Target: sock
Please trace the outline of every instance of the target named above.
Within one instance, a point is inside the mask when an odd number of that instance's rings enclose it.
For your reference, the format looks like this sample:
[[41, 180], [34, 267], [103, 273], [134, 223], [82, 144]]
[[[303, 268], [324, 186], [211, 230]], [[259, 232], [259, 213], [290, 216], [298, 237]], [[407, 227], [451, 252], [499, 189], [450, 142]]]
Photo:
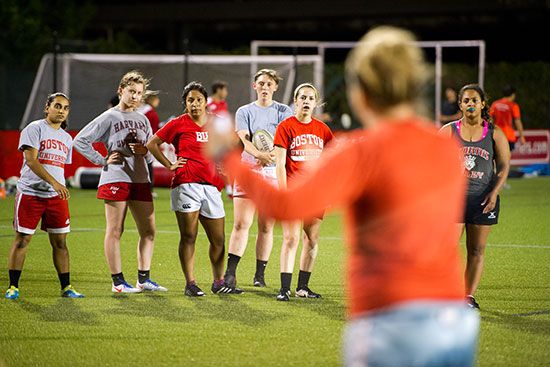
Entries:
[[281, 288], [288, 290], [290, 290], [290, 287], [292, 279], [292, 273], [283, 273], [283, 271], [280, 275], [281, 279]]
[[70, 285], [70, 273], [68, 272], [64, 273], [58, 273], [59, 281], [60, 279], [61, 288], [62, 290], [69, 285]]
[[124, 283], [125, 281], [124, 277], [122, 272], [117, 274], [112, 274], [112, 279], [115, 286], [117, 286]]
[[19, 287], [19, 281], [21, 274], [22, 270], [14, 270], [10, 269], [9, 271], [10, 287], [13, 286], [17, 288]]
[[230, 253], [228, 254], [227, 267], [226, 274], [229, 274], [235, 276], [237, 266], [241, 258], [240, 256]]
[[141, 284], [145, 283], [145, 281], [149, 279], [150, 275], [150, 270], [138, 270], [138, 280]]
[[309, 281], [311, 274], [311, 272], [304, 271], [300, 270], [299, 273], [298, 284], [297, 289], [301, 289], [308, 286]]
[[217, 287], [220, 286], [224, 285], [224, 280], [223, 278], [221, 279], [214, 279], [213, 284], [213, 285]]
[[257, 260], [256, 261], [256, 269], [255, 276], [258, 277], [264, 277], [265, 269], [267, 265], [267, 261]]

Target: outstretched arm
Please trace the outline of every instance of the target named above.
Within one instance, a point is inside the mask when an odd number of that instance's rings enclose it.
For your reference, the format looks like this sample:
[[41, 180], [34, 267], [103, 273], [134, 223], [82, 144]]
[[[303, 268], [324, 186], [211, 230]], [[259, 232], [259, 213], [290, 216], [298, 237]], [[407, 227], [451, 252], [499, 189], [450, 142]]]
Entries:
[[253, 200], [260, 212], [269, 217], [282, 220], [293, 220], [313, 217], [330, 206], [344, 205], [349, 203], [360, 195], [376, 171], [371, 168], [375, 160], [361, 149], [362, 145], [350, 143], [347, 147], [328, 151], [316, 163], [315, 167], [301, 178], [296, 180], [290, 189], [278, 190], [264, 180], [246, 166], [240, 163], [240, 156], [236, 153], [232, 153], [225, 161], [227, 170], [244, 188], [249, 198]]

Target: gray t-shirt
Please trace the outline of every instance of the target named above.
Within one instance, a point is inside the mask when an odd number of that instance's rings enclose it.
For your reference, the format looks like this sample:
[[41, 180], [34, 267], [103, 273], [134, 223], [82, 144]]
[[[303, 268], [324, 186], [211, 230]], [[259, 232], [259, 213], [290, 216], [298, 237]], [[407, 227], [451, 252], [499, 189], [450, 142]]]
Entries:
[[[41, 119], [32, 122], [24, 128], [21, 132], [18, 149], [22, 151], [25, 145], [38, 150], [38, 160], [48, 173], [60, 184], [65, 185], [64, 168], [66, 164], [71, 164], [73, 139], [68, 133], [61, 128], [57, 130], [50, 126], [45, 119]], [[58, 195], [51, 185], [35, 174], [28, 166], [26, 160], [24, 160], [19, 179], [17, 183], [17, 190], [23, 194], [45, 198], [54, 197]]]
[[[150, 123], [143, 113], [134, 111], [130, 112], [123, 112], [115, 106], [100, 115], [85, 126], [74, 139], [74, 148], [94, 164], [104, 166], [100, 178], [99, 186], [113, 182], [144, 183], [150, 182], [147, 164], [154, 160], [149, 152], [145, 156], [133, 155], [127, 145], [128, 139], [134, 134], [138, 141], [145, 145], [152, 135]], [[106, 159], [91, 146], [96, 142], [103, 142], [109, 154], [114, 151], [120, 151], [125, 157], [123, 164], [112, 164], [106, 165]]]
[[[255, 102], [250, 103], [239, 108], [236, 113], [236, 131], [247, 130], [251, 138], [257, 130], [268, 130], [274, 137], [278, 125], [284, 120], [292, 115], [292, 111], [289, 106], [275, 101], [271, 105], [267, 107], [258, 106]], [[256, 159], [250, 154], [244, 151], [242, 152], [242, 161], [254, 164]]]

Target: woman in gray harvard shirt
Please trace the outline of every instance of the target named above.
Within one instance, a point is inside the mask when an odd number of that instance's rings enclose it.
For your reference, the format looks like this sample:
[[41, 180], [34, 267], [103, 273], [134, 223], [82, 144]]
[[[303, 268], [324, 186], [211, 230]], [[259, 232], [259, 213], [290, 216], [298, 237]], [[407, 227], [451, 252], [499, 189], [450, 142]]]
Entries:
[[[152, 134], [150, 124], [147, 118], [135, 110], [142, 102], [143, 94], [150, 81], [137, 71], [130, 71], [122, 77], [117, 92], [120, 98], [119, 104], [109, 109], [97, 117], [81, 130], [74, 140], [74, 147], [90, 161], [103, 167], [98, 188], [97, 199], [103, 199], [105, 204], [106, 228], [104, 243], [105, 256], [112, 276], [112, 293], [136, 293], [144, 290], [153, 291], [164, 291], [168, 290], [150, 279], [150, 269], [153, 252], [155, 231], [155, 219], [147, 163], [153, 159], [146, 149], [145, 144]], [[135, 221], [139, 236], [137, 252], [138, 256], [138, 278], [136, 288], [127, 283], [122, 272], [120, 249], [120, 241], [124, 228], [124, 221], [129, 207]], [[109, 154], [105, 157], [97, 152], [91, 145], [96, 142], [103, 142]]]

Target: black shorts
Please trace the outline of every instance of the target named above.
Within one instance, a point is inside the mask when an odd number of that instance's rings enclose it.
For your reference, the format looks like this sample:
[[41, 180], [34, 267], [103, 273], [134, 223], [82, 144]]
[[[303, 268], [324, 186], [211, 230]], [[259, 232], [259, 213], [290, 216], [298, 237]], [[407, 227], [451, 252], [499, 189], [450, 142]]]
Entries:
[[498, 195], [495, 207], [492, 211], [487, 213], [483, 213], [484, 205], [481, 205], [487, 194], [481, 195], [468, 195], [466, 205], [464, 219], [464, 224], [490, 225], [494, 225], [498, 223], [499, 212], [500, 206], [500, 198]]

